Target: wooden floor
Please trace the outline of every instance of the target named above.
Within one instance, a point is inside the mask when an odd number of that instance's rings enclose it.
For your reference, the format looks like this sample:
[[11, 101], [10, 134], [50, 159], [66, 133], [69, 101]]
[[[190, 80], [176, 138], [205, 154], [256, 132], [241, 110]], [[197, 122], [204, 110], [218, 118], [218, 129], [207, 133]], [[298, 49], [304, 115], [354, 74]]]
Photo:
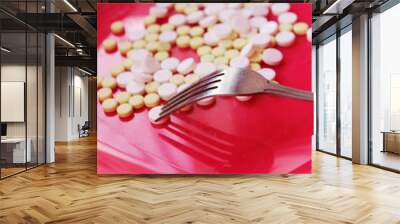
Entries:
[[37, 168], [0, 181], [0, 223], [146, 223], [211, 223], [215, 224], [230, 223], [391, 223], [400, 223], [400, 175], [372, 167], [353, 165], [348, 161], [321, 153], [314, 153], [314, 173], [310, 175], [294, 175], [287, 177], [270, 175], [200, 176], [96, 176], [96, 144], [94, 136], [80, 141], [57, 145], [57, 163]]

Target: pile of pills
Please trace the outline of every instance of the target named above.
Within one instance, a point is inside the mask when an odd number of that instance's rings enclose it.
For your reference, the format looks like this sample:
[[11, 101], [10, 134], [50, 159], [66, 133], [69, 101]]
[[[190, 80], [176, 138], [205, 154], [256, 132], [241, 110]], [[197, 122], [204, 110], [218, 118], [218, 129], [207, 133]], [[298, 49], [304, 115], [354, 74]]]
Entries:
[[[134, 111], [145, 107], [150, 108], [148, 114], [150, 122], [160, 124], [166, 122], [168, 118], [155, 122], [161, 110], [161, 104], [203, 77], [225, 67], [249, 68], [258, 72], [270, 81], [277, 75], [272, 67], [280, 64], [284, 57], [279, 48], [291, 46], [295, 42], [296, 36], [306, 36], [311, 43], [311, 30], [306, 23], [298, 21], [298, 16], [290, 10], [290, 4], [286, 3], [157, 3], [149, 9], [149, 14], [143, 20], [144, 29], [132, 30], [128, 22], [116, 21], [110, 27], [112, 34], [109, 38], [103, 41], [102, 45], [106, 53], [111, 53], [119, 52], [124, 58], [121, 63], [112, 68], [109, 75], [97, 77], [98, 98], [105, 113], [116, 113], [121, 118], [128, 118], [134, 116]], [[191, 49], [196, 52], [200, 59], [198, 63], [192, 58], [179, 59], [171, 55], [171, 49], [176, 47], [183, 49]], [[215, 97], [210, 97], [196, 102], [200, 106], [208, 106], [214, 103]], [[237, 96], [238, 101], [245, 101], [250, 100], [252, 96]], [[268, 20], [267, 15], [272, 13], [277, 20]], [[190, 111], [192, 104], [181, 109], [181, 111]]]

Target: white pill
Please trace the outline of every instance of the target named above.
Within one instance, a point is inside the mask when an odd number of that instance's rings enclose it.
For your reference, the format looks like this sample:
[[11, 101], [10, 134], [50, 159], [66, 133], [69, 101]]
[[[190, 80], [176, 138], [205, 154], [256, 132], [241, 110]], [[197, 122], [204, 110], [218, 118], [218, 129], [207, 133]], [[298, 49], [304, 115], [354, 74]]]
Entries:
[[179, 26], [185, 24], [186, 22], [186, 16], [182, 14], [176, 14], [169, 17], [168, 22], [169, 23], [175, 26]]
[[195, 62], [193, 58], [188, 58], [184, 60], [178, 65], [177, 70], [179, 73], [184, 75], [189, 73], [193, 71], [194, 70], [196, 66]]
[[140, 29], [136, 29], [134, 30], [127, 28], [128, 29], [126, 35], [127, 38], [132, 41], [136, 41], [142, 39], [146, 34], [147, 33], [146, 30]]
[[243, 57], [251, 57], [255, 51], [255, 47], [253, 43], [251, 42], [249, 43], [243, 47], [240, 53], [240, 56]]
[[278, 31], [278, 23], [277, 23], [274, 21], [270, 21], [260, 26], [259, 29], [260, 33], [264, 33], [272, 35], [276, 34]]
[[178, 59], [174, 57], [172, 57], [165, 59], [161, 64], [161, 68], [164, 69], [165, 69], [169, 70], [173, 72], [176, 71], [177, 68], [180, 63], [179, 59]]
[[307, 31], [307, 35], [306, 33], [307, 37], [307, 40], [310, 42], [312, 42], [312, 30], [310, 27]]
[[217, 21], [218, 20], [216, 16], [212, 15], [210, 16], [208, 16], [204, 18], [199, 21], [199, 25], [204, 28], [208, 27], [215, 24]]
[[195, 68], [194, 73], [200, 75], [198, 76], [203, 77], [215, 72], [216, 70], [217, 72], [217, 68], [215, 64], [207, 62], [204, 62], [197, 64], [196, 69]]
[[268, 80], [270, 80], [270, 81], [274, 79], [276, 75], [276, 73], [273, 69], [269, 68], [263, 68], [257, 71], [260, 75], [261, 75]]
[[158, 93], [161, 98], [162, 99], [166, 101], [168, 100], [172, 97], [177, 93], [177, 86], [175, 84], [171, 83], [165, 83], [161, 85], [160, 86], [158, 89]]
[[123, 72], [119, 74], [116, 79], [117, 85], [121, 88], [125, 88], [127, 84], [134, 80], [134, 74], [131, 72]]
[[261, 16], [258, 16], [254, 17], [249, 20], [250, 26], [255, 28], [259, 28], [263, 25], [268, 23], [266, 22], [268, 22], [266, 18]]
[[285, 12], [287, 13], [283, 13], [279, 15], [278, 19], [279, 23], [284, 24], [294, 24], [297, 20], [297, 15], [295, 13], [291, 12]]
[[290, 4], [288, 3], [273, 3], [271, 6], [271, 10], [274, 15], [278, 16], [283, 13], [288, 12], [290, 8]]
[[245, 101], [249, 101], [252, 97], [253, 96], [236, 96], [236, 99], [243, 102]]
[[148, 113], [149, 121], [150, 119], [151, 123], [158, 125], [166, 123], [169, 119], [169, 117], [167, 116], [157, 121], [156, 120], [159, 116], [162, 110], [162, 106], [160, 105], [161, 106], [157, 106], [150, 109]]
[[175, 41], [177, 37], [177, 36], [176, 32], [172, 31], [165, 31], [161, 33], [159, 37], [160, 42], [171, 43], [175, 42]]
[[153, 73], [159, 70], [160, 69], [160, 65], [158, 61], [153, 57], [151, 55], [147, 55], [143, 61], [143, 62], [138, 65], [142, 70], [143, 68], [144, 73], [149, 73], [147, 74]]
[[171, 71], [166, 69], [161, 69], [163, 70], [160, 70], [156, 72], [155, 72], [153, 77], [154, 81], [161, 83], [165, 83], [169, 81], [169, 80], [172, 76], [172, 75]]
[[251, 8], [253, 11], [253, 16], [262, 16], [264, 17], [268, 15], [269, 11], [269, 10], [268, 6], [264, 5], [256, 5]]
[[222, 22], [224, 23], [231, 22], [231, 18], [238, 12], [236, 11], [238, 10], [228, 9], [224, 11], [220, 11], [218, 15], [218, 19]]
[[147, 74], [139, 67], [135, 66], [131, 68], [131, 71], [134, 76], [134, 81], [142, 83], [146, 83], [151, 81], [153, 80], [153, 76], [149, 74]]
[[231, 18], [231, 23], [230, 23], [234, 31], [240, 34], [244, 34], [249, 32], [250, 28], [251, 28], [249, 20], [247, 18], [240, 14], [237, 14]]
[[273, 65], [278, 65], [283, 59], [283, 54], [277, 49], [273, 48], [269, 48], [265, 50], [264, 51], [262, 55], [262, 60], [268, 65], [275, 66]]
[[215, 25], [211, 31], [212, 32], [214, 32], [216, 36], [220, 39], [223, 39], [229, 36], [232, 32], [233, 31], [231, 26], [225, 23], [223, 23]]
[[215, 15], [219, 13], [219, 12], [224, 10], [226, 5], [226, 3], [211, 3], [207, 5], [204, 10], [205, 14], [210, 15]]
[[220, 39], [218, 37], [214, 32], [208, 32], [206, 33], [205, 33], [203, 37], [204, 43], [206, 43], [208, 45], [213, 46], [217, 45]]
[[144, 49], [136, 49], [129, 51], [127, 55], [128, 58], [133, 59], [131, 60], [135, 63], [139, 63], [143, 61], [146, 57], [150, 55], [150, 52], [148, 50]]
[[240, 10], [240, 14], [242, 15], [247, 19], [248, 19], [253, 16], [253, 10], [250, 8], [245, 8]]
[[143, 83], [133, 81], [129, 83], [128, 83], [126, 87], [127, 92], [128, 92], [134, 95], [136, 94], [140, 94], [140, 95], [144, 93], [145, 91], [145, 84]]
[[271, 41], [271, 35], [270, 35], [266, 33], [262, 33], [255, 35], [251, 40], [251, 41], [255, 47], [260, 48], [266, 48], [269, 44]]
[[276, 36], [276, 41], [278, 45], [282, 47], [286, 47], [292, 45], [294, 43], [295, 39], [295, 34], [293, 32], [287, 31], [282, 31], [284, 32], [279, 32]]
[[149, 14], [158, 18], [162, 18], [166, 16], [168, 11], [168, 8], [156, 5], [156, 6], [151, 7], [149, 10]]
[[203, 11], [195, 11], [191, 13], [187, 16], [187, 23], [190, 24], [195, 24], [199, 22], [200, 20], [204, 18], [204, 16], [205, 16]]
[[240, 57], [236, 57], [232, 59], [231, 58], [230, 65], [231, 67], [240, 68], [247, 68], [249, 65], [249, 59], [246, 57], [238, 56]]
[[201, 106], [208, 106], [212, 104], [213, 102], [214, 104], [215, 98], [216, 97], [208, 97], [197, 101], [196, 103]]

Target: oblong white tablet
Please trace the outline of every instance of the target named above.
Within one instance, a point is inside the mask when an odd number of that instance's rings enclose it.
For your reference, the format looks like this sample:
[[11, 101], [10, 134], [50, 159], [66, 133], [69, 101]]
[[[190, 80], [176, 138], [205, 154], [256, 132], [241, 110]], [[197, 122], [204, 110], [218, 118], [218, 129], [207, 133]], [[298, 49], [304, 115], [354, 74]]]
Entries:
[[261, 75], [268, 80], [270, 80], [270, 81], [274, 79], [276, 75], [276, 74], [275, 70], [274, 70], [270, 68], [263, 68], [257, 71], [257, 72]]
[[281, 14], [280, 14], [278, 18], [278, 22], [282, 24], [293, 24], [297, 21], [297, 17], [298, 18], [296, 14], [292, 12], [286, 12]]
[[238, 15], [234, 15], [231, 19], [231, 23], [230, 24], [234, 31], [240, 34], [244, 34], [249, 32], [250, 28], [251, 28], [249, 20], [247, 18], [240, 14], [236, 14]]
[[215, 15], [211, 15], [209, 16], [208, 16], [204, 18], [199, 21], [199, 25], [204, 28], [208, 27], [212, 25], [217, 24], [215, 23], [219, 20], [218, 19]]
[[208, 106], [214, 103], [215, 101], [215, 97], [208, 97], [197, 101], [196, 103], [200, 106]]
[[159, 70], [160, 69], [160, 65], [157, 59], [156, 59], [150, 55], [148, 55], [144, 58], [143, 62], [137, 65], [138, 66], [145, 72], [143, 73], [149, 73], [147, 74], [153, 73]]
[[125, 35], [126, 35], [127, 38], [132, 41], [136, 41], [142, 39], [146, 34], [147, 33], [146, 30], [140, 29], [128, 29]]
[[142, 95], [145, 91], [145, 84], [143, 83], [133, 81], [129, 83], [128, 83], [126, 87], [127, 92], [128, 92], [134, 95], [137, 94]]
[[160, 105], [161, 106], [157, 106], [150, 109], [148, 113], [148, 116], [151, 123], [158, 125], [166, 123], [169, 119], [169, 117], [167, 116], [163, 118], [158, 121], [155, 120], [159, 117], [159, 116], [162, 110], [162, 106]]
[[214, 32], [206, 32], [203, 37], [204, 43], [206, 43], [208, 45], [213, 46], [217, 45], [220, 39], [218, 37]]
[[268, 46], [272, 39], [270, 34], [266, 33], [262, 33], [255, 35], [251, 40], [251, 41], [255, 47], [260, 48], [266, 48]]
[[227, 10], [221, 11], [218, 13], [218, 18], [221, 22], [225, 23], [226, 22], [230, 22], [231, 20], [231, 19], [237, 11], [238, 10], [228, 9]]
[[148, 74], [147, 74], [139, 67], [133, 67], [131, 70], [134, 76], [134, 81], [142, 83], [146, 83], [152, 81], [153, 77], [152, 75]]
[[273, 65], [278, 65], [283, 59], [283, 54], [277, 49], [273, 48], [269, 48], [265, 50], [264, 51], [262, 55], [262, 60], [268, 65], [275, 66]]
[[208, 62], [202, 62], [198, 64], [197, 63], [196, 70], [195, 68], [194, 73], [200, 75], [198, 76], [203, 77], [215, 72], [217, 69], [216, 65], [212, 63]]
[[245, 57], [251, 57], [255, 51], [255, 47], [253, 43], [251, 42], [249, 43], [243, 47], [240, 53], [240, 56]]
[[165, 83], [169, 81], [169, 80], [172, 76], [172, 72], [171, 71], [166, 69], [161, 69], [163, 70], [160, 70], [154, 73], [153, 77], [154, 81], [161, 83]]
[[132, 59], [133, 63], [139, 63], [143, 61], [147, 56], [151, 55], [149, 51], [145, 49], [141, 48], [142, 49], [135, 49], [128, 52], [127, 57], [131, 59]]
[[172, 57], [165, 59], [161, 64], [161, 68], [164, 69], [170, 70], [170, 71], [174, 72], [178, 66], [180, 62], [179, 59], [178, 59], [174, 57]]
[[131, 72], [123, 72], [119, 74], [116, 79], [117, 85], [121, 88], [126, 88], [126, 85], [130, 82], [134, 80], [134, 74]]
[[169, 23], [175, 25], [173, 26], [178, 26], [182, 25], [186, 23], [186, 16], [182, 14], [176, 14], [169, 17], [168, 22]]
[[253, 16], [262, 16], [264, 17], [268, 15], [269, 11], [269, 9], [267, 5], [261, 5], [257, 4], [252, 7], [253, 12]]
[[176, 32], [172, 31], [165, 31], [161, 33], [159, 37], [160, 42], [171, 43], [175, 42], [175, 41], [177, 37], [177, 36]]
[[156, 5], [151, 7], [150, 6], [149, 13], [149, 14], [158, 18], [162, 18], [166, 16], [168, 11], [168, 8], [166, 7]]
[[271, 9], [272, 13], [276, 16], [279, 16], [281, 14], [289, 11], [290, 9], [290, 4], [288, 3], [274, 3], [271, 5]]
[[177, 70], [179, 73], [184, 75], [189, 73], [193, 71], [194, 70], [196, 66], [195, 62], [193, 58], [188, 58], [184, 60], [178, 65]]
[[277, 44], [282, 47], [287, 47], [293, 44], [295, 40], [295, 34], [293, 32], [287, 31], [282, 31], [284, 32], [280, 32], [275, 36]]
[[197, 23], [204, 18], [205, 15], [203, 11], [195, 11], [191, 13], [187, 16], [187, 23], [190, 24], [195, 24]]
[[160, 86], [158, 89], [158, 93], [161, 98], [162, 99], [166, 101], [170, 99], [172, 97], [177, 93], [177, 86], [175, 84], [169, 83], [165, 83], [161, 85]]
[[249, 59], [246, 57], [238, 56], [240, 57], [236, 57], [232, 59], [231, 58], [230, 65], [231, 67], [240, 68], [247, 68], [249, 65]]
[[260, 26], [259, 29], [260, 33], [264, 33], [272, 35], [276, 34], [278, 31], [278, 27], [279, 29], [278, 23], [274, 21], [270, 21]]
[[259, 28], [263, 25], [268, 23], [266, 22], [268, 22], [266, 18], [262, 16], [257, 16], [253, 17], [249, 20], [250, 26], [255, 28]]

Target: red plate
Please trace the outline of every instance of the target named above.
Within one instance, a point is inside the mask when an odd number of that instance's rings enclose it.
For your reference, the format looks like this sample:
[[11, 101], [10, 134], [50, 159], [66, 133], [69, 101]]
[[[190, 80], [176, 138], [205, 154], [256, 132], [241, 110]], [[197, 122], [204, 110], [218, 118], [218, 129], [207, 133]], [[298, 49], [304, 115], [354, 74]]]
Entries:
[[[178, 113], [172, 116], [170, 124], [155, 128], [149, 121], [147, 115], [147, 109], [136, 111], [133, 119], [122, 121], [116, 116], [105, 115], [99, 103], [98, 106], [98, 132], [97, 169], [99, 174], [210, 174], [307, 173], [311, 173], [311, 136], [313, 132], [313, 103], [272, 95], [259, 95], [247, 102], [238, 102], [235, 98], [225, 97], [217, 98], [216, 105], [206, 108], [196, 106], [190, 113]], [[139, 27], [151, 4], [146, 3], [114, 4], [98, 4], [98, 74], [105, 76], [110, 75], [111, 67], [119, 63], [123, 57], [118, 52], [111, 54], [105, 53], [101, 46], [102, 41], [110, 35], [109, 27], [112, 22], [118, 20], [129, 21], [131, 25]], [[284, 62], [278, 66], [273, 67], [277, 73], [276, 81], [282, 84], [311, 91], [311, 44], [304, 37], [297, 37], [294, 45], [287, 48], [280, 48], [284, 55]], [[297, 13], [299, 20], [311, 24], [311, 4], [296, 3], [291, 5], [291, 11]], [[198, 58], [193, 50], [182, 50], [175, 48], [172, 55], [181, 59], [191, 57]], [[268, 15], [268, 19], [276, 19], [272, 15]], [[124, 39], [124, 36], [116, 38]]]

